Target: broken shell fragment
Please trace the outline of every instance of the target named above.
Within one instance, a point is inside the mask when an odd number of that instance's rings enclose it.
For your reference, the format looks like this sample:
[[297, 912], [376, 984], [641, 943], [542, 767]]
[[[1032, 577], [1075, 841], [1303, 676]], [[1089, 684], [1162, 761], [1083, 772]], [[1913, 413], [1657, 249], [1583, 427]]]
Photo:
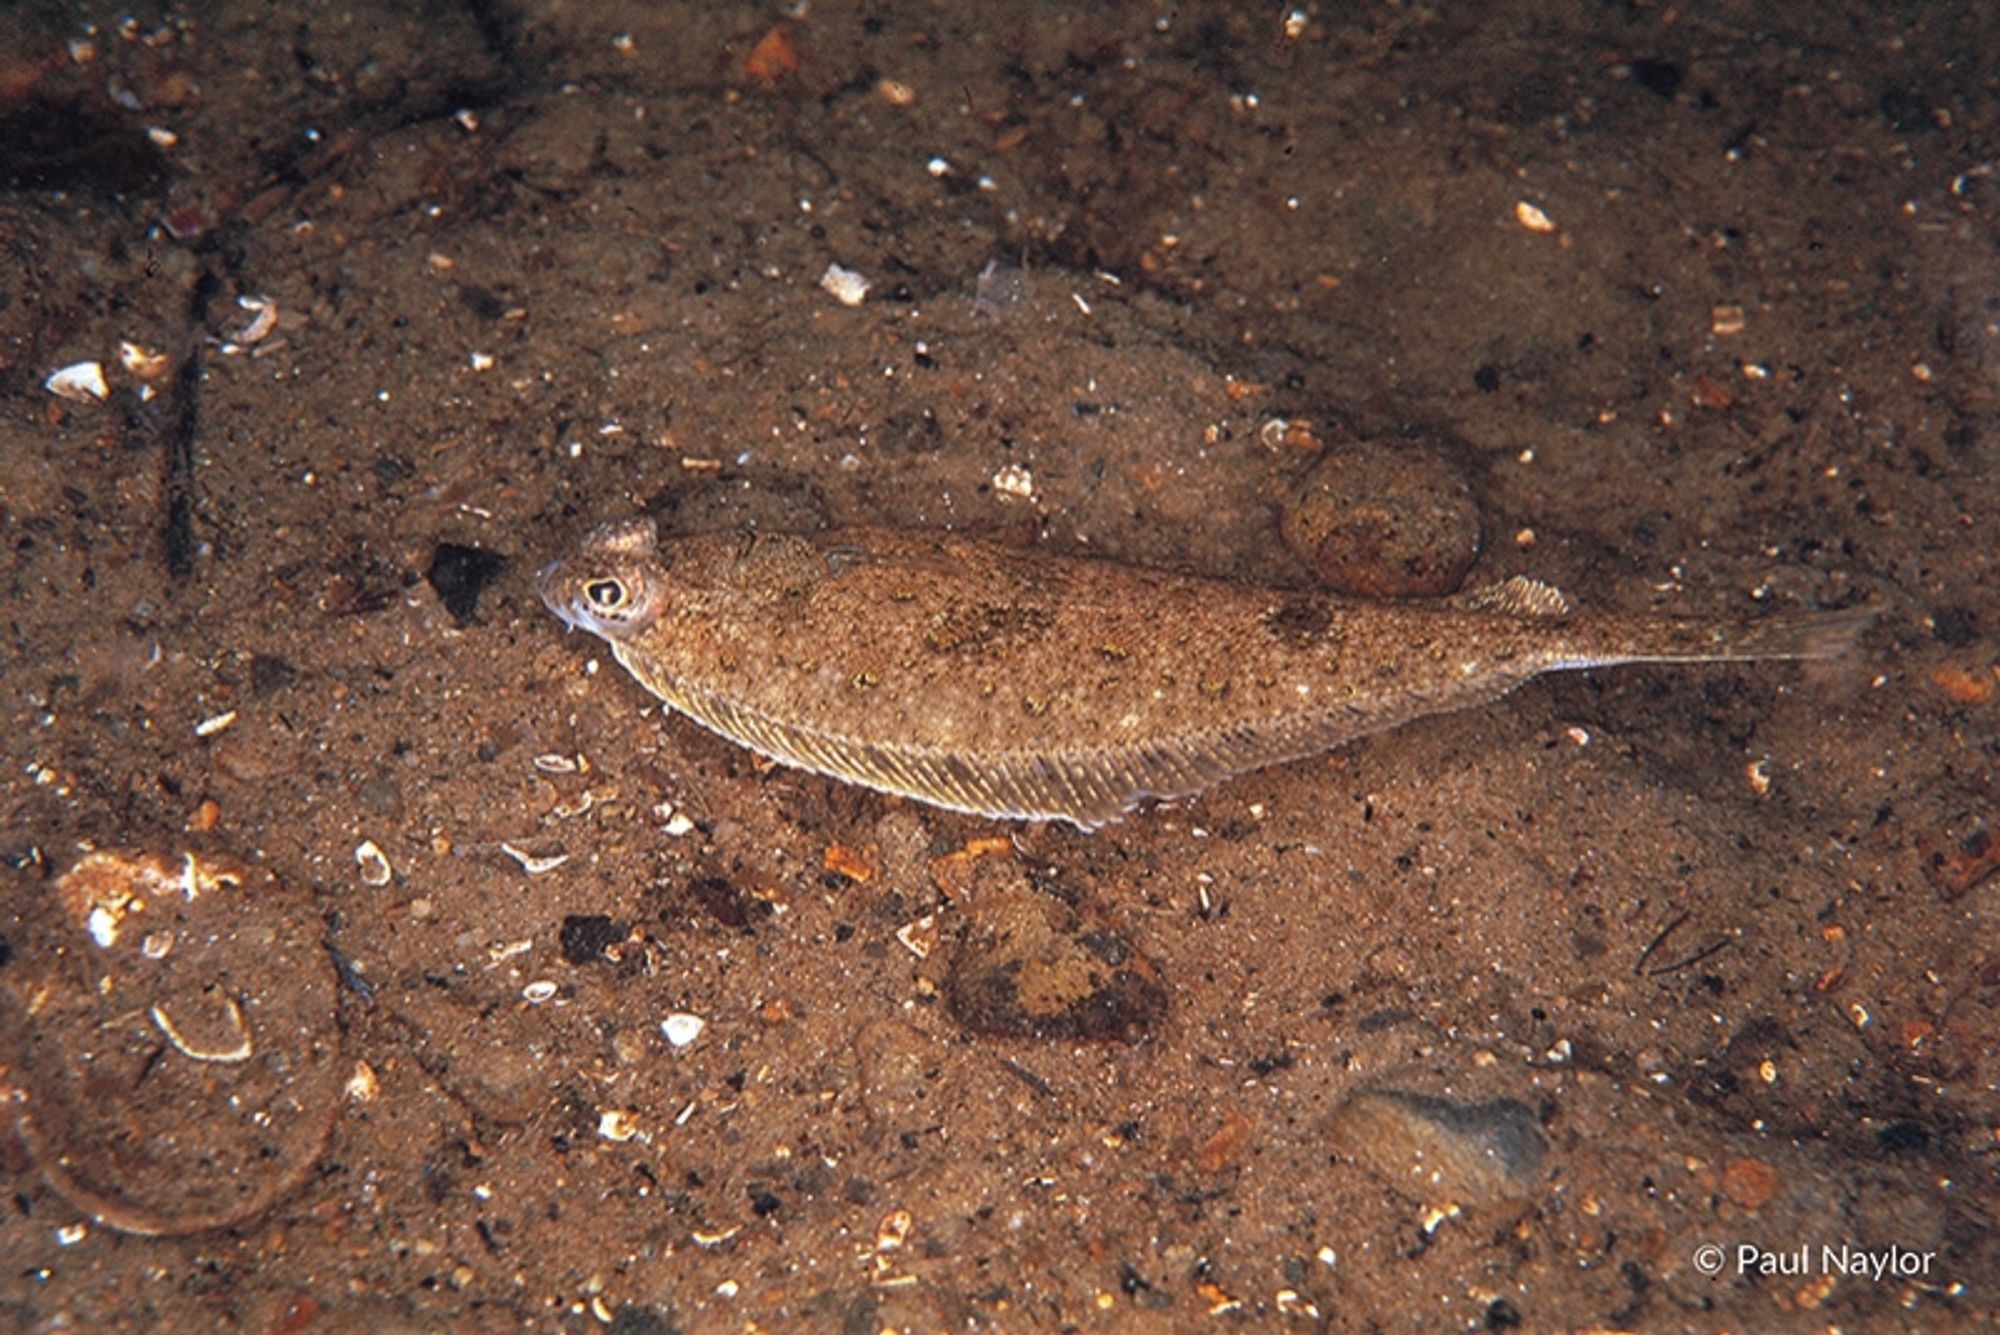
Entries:
[[192, 1060], [227, 1064], [246, 1061], [252, 1056], [254, 1046], [240, 1007], [234, 998], [224, 994], [220, 997], [220, 1014], [225, 1024], [218, 1033], [207, 1036], [185, 1031], [174, 1022], [164, 1007], [156, 1002], [150, 1009], [150, 1015], [156, 1025], [176, 1049]]
[[232, 338], [235, 343], [247, 346], [252, 345], [267, 337], [276, 326], [279, 316], [278, 302], [270, 298], [256, 295], [238, 295], [237, 304], [252, 315], [252, 319]]
[[906, 1243], [914, 1225], [913, 1215], [907, 1209], [897, 1208], [884, 1215], [878, 1224], [875, 1239], [875, 1249], [878, 1253], [899, 1250]]
[[157, 380], [165, 374], [170, 365], [170, 358], [165, 354], [130, 341], [121, 341], [119, 345], [119, 361], [125, 371], [141, 380]]
[[393, 870], [389, 861], [376, 842], [369, 838], [355, 848], [354, 855], [362, 882], [371, 887], [379, 887], [387, 885], [393, 877]]
[[1517, 223], [1528, 231], [1547, 234], [1556, 231], [1556, 226], [1547, 213], [1533, 203], [1523, 200], [1516, 203], [1514, 212]]
[[870, 281], [858, 272], [847, 269], [835, 263], [830, 263], [820, 278], [819, 285], [842, 304], [850, 307], [859, 305], [864, 301], [871, 286]]
[[84, 361], [65, 366], [50, 374], [44, 381], [44, 387], [49, 392], [70, 401], [83, 403], [104, 401], [108, 394], [108, 388], [104, 378], [101, 364], [96, 361]]
[[203, 739], [216, 735], [233, 725], [238, 716], [238, 710], [230, 709], [203, 719], [194, 726], [195, 736]]
[[935, 914], [927, 914], [898, 928], [895, 934], [898, 941], [918, 959], [927, 959], [936, 947], [939, 940], [939, 933]]
[[375, 1101], [380, 1095], [379, 1078], [371, 1065], [365, 1061], [358, 1060], [343, 1088], [344, 1097], [353, 1102], [366, 1103]]
[[597, 1130], [600, 1138], [617, 1143], [637, 1140], [643, 1143], [650, 1143], [651, 1137], [636, 1120], [633, 1113], [622, 1109], [607, 1109], [600, 1111]]
[[500, 847], [502, 851], [516, 862], [527, 875], [534, 876], [544, 874], [560, 867], [569, 860], [569, 855], [561, 853], [545, 856], [536, 855], [510, 843], [503, 842]]
[[706, 1021], [696, 1015], [678, 1012], [669, 1015], [661, 1024], [662, 1033], [673, 1048], [683, 1048], [694, 1042], [706, 1028]]
[[1034, 480], [1031, 472], [1025, 468], [1012, 463], [997, 470], [990, 481], [995, 491], [1003, 499], [1009, 498], [1032, 499], [1034, 492]]

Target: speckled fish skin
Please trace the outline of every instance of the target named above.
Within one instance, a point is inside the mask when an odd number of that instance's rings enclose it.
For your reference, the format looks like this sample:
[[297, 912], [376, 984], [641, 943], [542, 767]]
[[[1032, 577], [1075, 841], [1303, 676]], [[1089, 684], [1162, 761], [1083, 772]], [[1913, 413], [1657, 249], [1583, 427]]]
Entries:
[[812, 535], [721, 533], [660, 540], [650, 519], [604, 525], [536, 578], [543, 602], [569, 626], [602, 636], [622, 665], [664, 702], [725, 737], [784, 763], [949, 808], [995, 818], [1062, 819], [1088, 831], [1147, 800], [1191, 795], [1237, 773], [1302, 757], [1416, 718], [1491, 701], [1542, 672], [1626, 663], [1829, 657], [1843, 652], [1868, 618], [1865, 611], [1725, 624], [1639, 615], [1573, 614], [1557, 591], [1522, 578], [1439, 602], [1367, 603], [1005, 548], [954, 535], [854, 529]]

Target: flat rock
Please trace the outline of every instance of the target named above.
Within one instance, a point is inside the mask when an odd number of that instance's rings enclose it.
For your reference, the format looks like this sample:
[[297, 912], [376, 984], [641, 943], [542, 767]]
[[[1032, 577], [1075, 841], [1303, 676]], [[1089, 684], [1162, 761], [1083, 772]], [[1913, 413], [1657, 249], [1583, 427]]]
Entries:
[[973, 1033], [1010, 1037], [1139, 1041], [1155, 1030], [1167, 1011], [1167, 992], [1157, 969], [1123, 933], [1018, 880], [999, 890], [982, 889], [971, 904], [967, 934], [952, 963], [944, 989], [954, 1017]]
[[304, 1181], [323, 1148], [338, 1110], [342, 1075], [334, 977], [311, 902], [263, 870], [224, 855], [177, 849], [87, 851], [54, 878], [35, 884], [30, 868], [15, 877], [3, 923], [10, 954], [0, 973], [0, 1043], [17, 1135], [47, 1183], [71, 1205], [108, 1227], [134, 1234], [171, 1235], [235, 1226], [256, 1218]]
[[1438, 450], [1421, 442], [1345, 442], [1333, 446], [1286, 491], [1280, 509], [1280, 530], [1287, 544], [1325, 586], [1345, 595], [1370, 598], [1441, 597], [1457, 590], [1481, 548], [1479, 512], [1463, 474]]
[[1532, 1109], [1512, 1097], [1473, 1102], [1396, 1088], [1374, 1088], [1353, 1094], [1329, 1120], [1327, 1131], [1336, 1148], [1395, 1185], [1433, 1201], [1476, 1203], [1522, 1196], [1534, 1189], [1547, 1147]]

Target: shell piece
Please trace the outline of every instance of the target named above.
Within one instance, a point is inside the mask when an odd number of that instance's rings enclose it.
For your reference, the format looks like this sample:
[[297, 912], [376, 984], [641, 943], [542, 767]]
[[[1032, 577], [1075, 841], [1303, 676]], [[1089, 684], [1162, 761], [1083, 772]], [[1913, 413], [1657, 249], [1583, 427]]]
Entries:
[[392, 866], [387, 856], [374, 840], [366, 839], [354, 849], [353, 856], [359, 870], [359, 876], [364, 885], [378, 888], [389, 884], [394, 874]]
[[671, 1046], [677, 1049], [691, 1045], [703, 1033], [707, 1023], [702, 1017], [687, 1012], [676, 1012], [667, 1016], [660, 1024], [661, 1031]]
[[59, 397], [75, 402], [100, 402], [108, 396], [108, 389], [100, 363], [96, 361], [84, 361], [65, 366], [51, 373], [44, 381], [44, 388]]
[[1520, 578], [1454, 600], [1372, 603], [1195, 578], [1104, 562], [1034, 555], [953, 536], [852, 530], [816, 535], [703, 535], [662, 542], [645, 521], [600, 529], [574, 557], [549, 565], [537, 580], [544, 602], [567, 624], [605, 638], [618, 661], [654, 694], [708, 728], [777, 760], [862, 785], [985, 816], [1065, 820], [1089, 830], [1146, 798], [1190, 795], [1236, 773], [1316, 753], [1411, 719], [1492, 700], [1541, 672], [1628, 662], [1826, 656], [1846, 647], [1869, 614], [1744, 623], [1573, 613], [1557, 590]]
[[858, 306], [863, 302], [872, 285], [868, 279], [860, 273], [843, 267], [836, 263], [830, 263], [824, 271], [819, 281], [819, 286], [842, 304], [848, 306]]

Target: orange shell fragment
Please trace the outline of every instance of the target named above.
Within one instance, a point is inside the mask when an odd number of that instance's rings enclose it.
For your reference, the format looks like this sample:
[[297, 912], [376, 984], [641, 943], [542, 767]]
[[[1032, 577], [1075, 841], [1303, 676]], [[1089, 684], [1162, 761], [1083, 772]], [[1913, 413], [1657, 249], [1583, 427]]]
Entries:
[[780, 25], [772, 28], [759, 40], [744, 62], [745, 73], [766, 87], [770, 87], [796, 74], [800, 66], [800, 56], [784, 27]]
[[1970, 705], [1983, 703], [1993, 695], [1996, 686], [1991, 677], [1983, 678], [1976, 677], [1955, 666], [1945, 665], [1933, 671], [1930, 679], [1953, 703]]

